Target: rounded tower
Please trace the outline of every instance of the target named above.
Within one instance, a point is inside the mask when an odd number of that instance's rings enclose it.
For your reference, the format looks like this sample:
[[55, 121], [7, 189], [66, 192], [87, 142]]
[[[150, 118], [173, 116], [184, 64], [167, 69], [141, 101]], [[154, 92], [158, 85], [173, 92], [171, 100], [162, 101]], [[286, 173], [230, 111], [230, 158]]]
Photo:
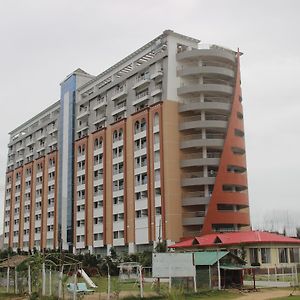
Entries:
[[181, 85], [178, 89], [178, 95], [181, 102], [179, 111], [181, 118], [180, 124], [181, 142], [181, 170], [183, 198], [182, 202], [183, 218], [183, 236], [190, 236], [199, 235], [199, 228], [201, 234], [216, 232], [246, 230], [250, 226], [245, 146], [243, 119], [243, 115], [239, 61], [240, 53], [212, 45], [201, 49], [185, 49], [177, 54], [178, 69], [177, 74], [180, 78]]

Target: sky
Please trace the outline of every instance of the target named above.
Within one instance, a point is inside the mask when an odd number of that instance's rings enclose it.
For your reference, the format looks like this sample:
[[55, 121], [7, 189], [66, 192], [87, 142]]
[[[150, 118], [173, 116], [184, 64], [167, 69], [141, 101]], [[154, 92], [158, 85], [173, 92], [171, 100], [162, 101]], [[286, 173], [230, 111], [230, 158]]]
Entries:
[[60, 95], [60, 83], [66, 76], [79, 67], [93, 75], [97, 75], [160, 34], [167, 29], [199, 39], [204, 43], [211, 43], [234, 49], [239, 48], [244, 54], [241, 59], [241, 68], [248, 174], [249, 193], [252, 223], [254, 228], [273, 227], [286, 222], [290, 226], [300, 225], [300, 202], [299, 195], [300, 161], [298, 156], [300, 145], [300, 83], [300, 23], [299, 18], [300, 0], [255, 0], [251, 1], [225, 0], [154, 0], [150, 1], [138, 0], [85, 1], [75, 0], [42, 0], [11, 1], [0, 0], [0, 108], [0, 231], [2, 233], [4, 188], [7, 157], [8, 132], [15, 128], [59, 99]]

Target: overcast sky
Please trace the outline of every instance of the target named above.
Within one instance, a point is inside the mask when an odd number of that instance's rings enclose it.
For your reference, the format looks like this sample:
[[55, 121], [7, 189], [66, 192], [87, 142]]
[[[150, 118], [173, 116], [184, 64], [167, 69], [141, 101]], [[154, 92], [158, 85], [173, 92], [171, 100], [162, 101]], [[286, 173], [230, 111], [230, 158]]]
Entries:
[[242, 83], [246, 138], [249, 190], [252, 223], [257, 226], [264, 220], [271, 220], [273, 213], [279, 218], [284, 215], [286, 219], [297, 219], [300, 224], [300, 201], [299, 197], [300, 171], [299, 147], [300, 143], [300, 83], [300, 1], [282, 1], [198, 0], [153, 0], [149, 1], [139, 0], [100, 1], [96, 0], [42, 0], [11, 1], [0, 0], [0, 101], [1, 105], [0, 132], [0, 194], [1, 198], [0, 227], [2, 233], [4, 188], [7, 154], [8, 132], [59, 99], [60, 93], [59, 83], [70, 73], [79, 67], [91, 74], [96, 75], [160, 34], [167, 28], [199, 39], [205, 43], [213, 43], [234, 49], [238, 47], [244, 54], [241, 59]]

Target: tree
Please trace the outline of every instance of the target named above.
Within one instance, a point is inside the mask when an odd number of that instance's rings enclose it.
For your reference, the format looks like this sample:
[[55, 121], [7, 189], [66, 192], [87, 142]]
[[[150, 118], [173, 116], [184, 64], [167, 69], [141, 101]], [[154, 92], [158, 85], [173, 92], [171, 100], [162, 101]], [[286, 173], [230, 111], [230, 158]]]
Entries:
[[167, 246], [166, 241], [159, 241], [156, 246], [155, 249], [156, 252], [167, 252]]
[[296, 234], [298, 239], [300, 239], [300, 227], [296, 227]]

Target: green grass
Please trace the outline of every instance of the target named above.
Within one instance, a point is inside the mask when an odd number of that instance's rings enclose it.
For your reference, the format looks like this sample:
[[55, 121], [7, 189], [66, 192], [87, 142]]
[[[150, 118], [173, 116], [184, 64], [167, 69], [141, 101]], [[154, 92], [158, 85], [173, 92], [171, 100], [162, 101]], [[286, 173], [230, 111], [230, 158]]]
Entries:
[[[150, 300], [189, 300], [202, 299], [217, 300], [230, 299], [234, 299], [240, 297], [240, 295], [239, 294], [226, 291], [204, 291], [193, 294], [184, 294], [180, 291], [176, 290], [174, 290], [169, 294], [150, 297], [145, 298], [145, 299]], [[138, 300], [142, 298], [138, 297], [127, 297], [123, 299], [126, 300]]]
[[288, 297], [272, 298], [275, 300], [300, 300], [300, 296], [286, 296]]
[[[139, 285], [134, 282], [135, 281], [129, 282], [120, 282], [117, 277], [113, 277], [112, 275], [111, 280], [111, 291], [117, 290], [122, 291], [140, 291]], [[92, 277], [93, 282], [99, 287], [96, 289], [94, 289], [98, 292], [107, 292], [107, 288], [108, 284], [107, 277], [102, 277], [98, 276], [100, 277]], [[151, 283], [144, 283], [144, 291], [147, 292], [154, 291], [154, 289], [151, 289]], [[84, 282], [83, 278], [78, 278], [78, 282]], [[73, 282], [73, 277], [67, 282]], [[162, 284], [162, 286], [167, 286], [163, 284]]]

